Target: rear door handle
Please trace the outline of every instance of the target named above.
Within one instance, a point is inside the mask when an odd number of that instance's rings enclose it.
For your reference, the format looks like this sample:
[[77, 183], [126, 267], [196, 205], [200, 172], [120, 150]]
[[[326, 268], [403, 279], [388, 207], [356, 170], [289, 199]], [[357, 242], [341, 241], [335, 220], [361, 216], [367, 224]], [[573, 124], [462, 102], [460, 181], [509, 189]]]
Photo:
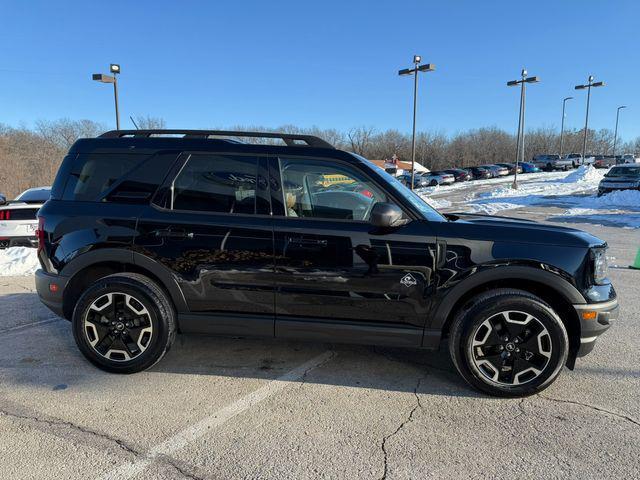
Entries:
[[188, 232], [183, 230], [162, 229], [164, 230], [155, 230], [155, 236], [163, 238], [178, 239], [193, 239], [194, 237], [193, 232]]

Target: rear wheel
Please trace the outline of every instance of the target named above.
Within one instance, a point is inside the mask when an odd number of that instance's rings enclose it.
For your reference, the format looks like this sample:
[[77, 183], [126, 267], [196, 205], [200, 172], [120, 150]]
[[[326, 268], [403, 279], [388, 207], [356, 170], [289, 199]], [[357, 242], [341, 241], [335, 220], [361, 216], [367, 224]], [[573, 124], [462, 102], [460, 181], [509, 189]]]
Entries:
[[102, 278], [87, 288], [80, 298], [74, 310], [73, 319], [73, 327], [74, 337], [80, 350], [89, 361], [103, 370], [119, 373], [133, 373], [149, 368], [162, 358], [169, 349], [175, 337], [176, 329], [175, 313], [171, 303], [164, 291], [152, 281], [143, 275], [127, 273], [121, 273]]
[[433, 187], [433, 186], [437, 186], [438, 184], [438, 182], [434, 179], [432, 180], [431, 180], [429, 185]]
[[549, 305], [536, 296], [520, 290], [497, 289], [478, 296], [469, 302], [470, 308], [458, 312], [451, 329], [449, 344], [452, 359], [462, 377], [472, 386], [490, 395], [508, 397], [527, 396], [538, 392], [549, 386], [557, 377], [566, 361], [568, 353], [568, 337], [562, 321]]

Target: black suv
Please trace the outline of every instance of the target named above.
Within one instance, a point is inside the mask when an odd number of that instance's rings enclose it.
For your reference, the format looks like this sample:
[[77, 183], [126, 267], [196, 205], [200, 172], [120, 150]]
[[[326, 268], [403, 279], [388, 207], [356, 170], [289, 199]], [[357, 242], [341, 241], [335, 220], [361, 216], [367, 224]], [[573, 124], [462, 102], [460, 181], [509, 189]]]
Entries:
[[177, 332], [242, 336], [257, 336], [436, 349], [445, 338], [457, 369], [469, 384], [492, 395], [526, 396], [549, 386], [565, 365], [572, 369], [577, 356], [587, 354], [618, 313], [616, 294], [607, 277], [605, 242], [581, 231], [506, 218], [459, 214], [441, 215], [390, 175], [360, 156], [335, 149], [319, 138], [300, 135], [210, 131], [111, 131], [98, 138], [77, 140], [63, 161], [54, 184], [51, 198], [39, 212], [39, 259], [42, 267], [36, 275], [38, 293], [47, 307], [72, 322], [75, 339], [82, 353], [96, 366], [112, 372], [131, 373], [151, 367], [169, 350]]

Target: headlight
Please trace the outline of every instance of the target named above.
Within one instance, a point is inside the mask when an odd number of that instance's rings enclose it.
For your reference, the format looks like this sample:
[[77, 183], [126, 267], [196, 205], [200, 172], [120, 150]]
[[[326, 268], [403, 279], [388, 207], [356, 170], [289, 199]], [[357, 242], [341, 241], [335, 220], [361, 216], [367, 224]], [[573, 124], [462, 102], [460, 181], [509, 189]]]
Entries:
[[592, 249], [593, 265], [593, 279], [596, 284], [604, 284], [608, 276], [608, 264], [606, 256], [606, 248]]

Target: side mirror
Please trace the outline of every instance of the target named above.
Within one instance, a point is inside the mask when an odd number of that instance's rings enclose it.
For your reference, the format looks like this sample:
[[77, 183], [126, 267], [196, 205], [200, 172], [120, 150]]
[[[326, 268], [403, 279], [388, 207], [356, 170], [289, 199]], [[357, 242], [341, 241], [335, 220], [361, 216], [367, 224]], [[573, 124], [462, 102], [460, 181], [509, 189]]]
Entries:
[[374, 226], [380, 228], [387, 228], [398, 227], [406, 224], [410, 221], [402, 218], [403, 214], [402, 210], [397, 205], [389, 203], [377, 202], [374, 205], [371, 211], [370, 218], [370, 223]]

